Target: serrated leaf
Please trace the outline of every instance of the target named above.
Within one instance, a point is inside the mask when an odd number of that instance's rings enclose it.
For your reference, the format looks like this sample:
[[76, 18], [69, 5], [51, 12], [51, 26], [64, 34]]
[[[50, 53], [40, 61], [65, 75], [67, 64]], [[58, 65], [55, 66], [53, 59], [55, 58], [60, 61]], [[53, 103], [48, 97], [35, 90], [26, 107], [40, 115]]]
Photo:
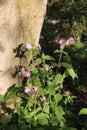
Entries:
[[42, 118], [40, 119], [39, 119], [38, 123], [42, 125], [48, 125], [49, 123], [47, 118]]
[[44, 55], [43, 58], [45, 60], [54, 60], [54, 58], [53, 57], [48, 55]]
[[42, 113], [44, 112], [41, 113], [37, 115], [38, 119], [41, 118], [48, 118], [48, 114], [46, 113]]
[[36, 63], [41, 64], [42, 62], [41, 58], [39, 58], [35, 60], [38, 62]]
[[49, 106], [50, 105], [46, 106], [43, 110], [45, 113], [49, 114], [49, 110], [50, 110]]
[[71, 67], [70, 66], [69, 64], [65, 62], [61, 62], [60, 65], [61, 66], [67, 68]]
[[54, 81], [56, 85], [64, 83], [63, 82], [63, 76], [61, 74], [57, 74], [55, 77]]
[[48, 85], [47, 90], [48, 88], [48, 92], [52, 95], [54, 95], [55, 91], [55, 87], [53, 82], [49, 82]]
[[31, 71], [32, 71], [33, 74], [38, 74], [38, 69], [36, 67], [32, 67]]
[[6, 101], [9, 99], [14, 98], [16, 92], [20, 91], [20, 87], [11, 86], [13, 87], [9, 88], [9, 91], [5, 94], [4, 99]]
[[82, 43], [78, 41], [75, 45], [76, 50], [77, 49], [80, 49], [84, 47], [84, 43], [83, 45]]
[[[61, 51], [62, 50], [55, 50], [54, 53], [60, 53]], [[66, 55], [67, 57], [68, 55], [68, 53], [64, 51], [62, 51], [62, 53]]]
[[60, 50], [55, 50], [54, 53], [60, 53], [62, 51]]
[[14, 97], [14, 92], [13, 91], [9, 91], [5, 96], [5, 100], [6, 102], [9, 98], [10, 99]]
[[55, 94], [55, 96], [54, 96], [56, 104], [58, 104], [62, 99], [62, 95], [60, 94]]
[[58, 118], [58, 120], [60, 120], [64, 117], [63, 116], [65, 113], [62, 107], [60, 106], [56, 107], [55, 108], [55, 113]]
[[48, 119], [48, 114], [43, 113], [39, 113], [41, 114], [38, 114], [38, 123], [41, 125], [48, 125], [49, 124], [48, 121], [47, 117]]
[[84, 109], [81, 109], [78, 115], [87, 115], [87, 108], [82, 108]]
[[65, 72], [63, 74], [63, 79], [69, 76], [69, 74], [67, 70], [65, 70]]
[[39, 90], [38, 90], [41, 95], [44, 96], [44, 93], [43, 88], [40, 87]]
[[74, 70], [72, 69], [74, 68], [68, 68], [67, 70], [69, 74], [72, 78], [74, 80], [75, 78], [79, 78], [78, 77]]
[[32, 117], [40, 111], [41, 109], [39, 106], [37, 109], [30, 113], [30, 117]]

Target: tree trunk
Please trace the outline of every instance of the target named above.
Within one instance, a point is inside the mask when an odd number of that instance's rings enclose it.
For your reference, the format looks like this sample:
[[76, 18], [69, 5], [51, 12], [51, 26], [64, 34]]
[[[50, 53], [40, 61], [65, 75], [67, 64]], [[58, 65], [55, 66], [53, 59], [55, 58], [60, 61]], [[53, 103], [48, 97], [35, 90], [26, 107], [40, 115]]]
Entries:
[[34, 39], [36, 41], [33, 43], [38, 44], [39, 39], [42, 26], [46, 10], [46, 8], [47, 0], [0, 0], [0, 70], [1, 70], [4, 72], [0, 72], [0, 94], [5, 94], [8, 88], [14, 84], [18, 84], [19, 82], [19, 78], [14, 76], [15, 70], [15, 66], [19, 65], [20, 63], [20, 62], [19, 58], [15, 57], [15, 53], [13, 53], [13, 51], [16, 47], [22, 43], [28, 43], [32, 40]]

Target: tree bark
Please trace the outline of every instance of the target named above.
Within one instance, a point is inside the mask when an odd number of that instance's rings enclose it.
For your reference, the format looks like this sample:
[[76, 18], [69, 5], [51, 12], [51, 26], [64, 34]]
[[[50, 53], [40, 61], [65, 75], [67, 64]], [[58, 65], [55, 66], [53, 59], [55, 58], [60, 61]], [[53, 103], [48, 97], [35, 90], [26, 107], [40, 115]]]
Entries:
[[35, 40], [34, 44], [38, 44], [41, 30], [43, 24], [44, 18], [46, 12], [46, 8], [47, 0], [0, 0], [0, 70], [4, 71], [2, 72], [0, 72], [0, 94], [5, 94], [8, 88], [14, 84], [18, 84], [19, 82], [19, 77], [15, 76], [17, 77], [14, 76], [15, 71], [15, 67], [20, 64], [20, 62], [19, 58], [15, 57], [15, 53], [13, 53], [13, 50], [22, 43], [28, 43], [32, 40]]

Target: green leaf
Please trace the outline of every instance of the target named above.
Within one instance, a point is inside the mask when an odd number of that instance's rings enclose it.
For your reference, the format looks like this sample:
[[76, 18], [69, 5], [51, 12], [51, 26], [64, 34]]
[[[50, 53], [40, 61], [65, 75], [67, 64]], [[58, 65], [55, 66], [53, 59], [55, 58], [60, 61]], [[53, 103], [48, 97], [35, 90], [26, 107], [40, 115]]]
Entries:
[[43, 117], [44, 118], [39, 119], [38, 122], [40, 125], [48, 125], [49, 123], [48, 124], [48, 119]]
[[69, 74], [73, 79], [74, 80], [75, 78], [79, 78], [78, 77], [74, 70], [72, 69], [74, 68], [68, 68], [67, 70]]
[[5, 94], [4, 99], [6, 101], [9, 99], [14, 98], [16, 93], [19, 91], [20, 91], [20, 87], [15, 86], [11, 86], [13, 87], [9, 88], [9, 91]]
[[47, 55], [43, 55], [43, 59], [46, 60], [53, 60], [54, 62], [54, 58], [51, 56]]
[[0, 93], [0, 102], [4, 102], [4, 95], [1, 95]]
[[38, 69], [36, 67], [32, 67], [31, 71], [32, 71], [33, 74], [38, 74]]
[[84, 47], [84, 44], [79, 41], [75, 44], [75, 48], [78, 49], [80, 49]]
[[65, 62], [61, 62], [60, 65], [66, 68], [69, 68], [71, 66], [69, 64]]
[[57, 74], [55, 77], [54, 81], [56, 85], [64, 83], [63, 82], [63, 76], [61, 74]]
[[87, 115], [87, 108], [82, 108], [84, 109], [81, 109], [78, 115], [83, 115], [81, 114], [86, 115]]
[[46, 113], [42, 113], [44, 112], [40, 113], [37, 115], [38, 119], [43, 118], [49, 118], [48, 114]]
[[[54, 53], [61, 53], [61, 51], [62, 50], [55, 50]], [[66, 55], [67, 57], [68, 55], [68, 53], [64, 51], [62, 51], [62, 53]]]
[[31, 112], [29, 116], [32, 117], [40, 111], [41, 109], [39, 106], [37, 109], [32, 112]]
[[38, 90], [41, 95], [44, 96], [44, 92], [43, 88], [40, 87], [39, 90]]
[[54, 53], [60, 53], [62, 51], [60, 50], [55, 50]]
[[51, 93], [49, 94], [54, 95], [55, 91], [55, 86], [53, 82], [48, 82], [48, 88], [47, 86], [48, 93]]
[[38, 119], [38, 124], [43, 125], [48, 125], [49, 124], [48, 121], [47, 117], [48, 119], [48, 114], [44, 113], [41, 113], [37, 115]]
[[58, 118], [59, 122], [63, 117], [63, 116], [65, 113], [62, 107], [60, 106], [56, 107], [55, 108], [55, 113]]
[[69, 74], [67, 70], [65, 70], [65, 72], [63, 74], [63, 79], [69, 76]]
[[50, 108], [48, 104], [43, 110], [45, 113], [49, 114], [50, 110], [49, 112]]
[[6, 115], [8, 116], [5, 116], [2, 122], [2, 123], [4, 126], [8, 124], [11, 120], [12, 116], [10, 115]]
[[60, 94], [55, 94], [55, 96], [54, 96], [56, 104], [58, 104], [62, 99], [62, 95]]
[[32, 54], [32, 49], [30, 49], [26, 51], [25, 54], [26, 58], [28, 56], [29, 57], [28, 60], [30, 58], [31, 60]]
[[13, 91], [9, 91], [5, 96], [5, 100], [6, 102], [9, 98], [10, 99], [14, 97], [14, 92]]
[[39, 58], [35, 60], [38, 62], [36, 63], [41, 64], [42, 62], [41, 58]]

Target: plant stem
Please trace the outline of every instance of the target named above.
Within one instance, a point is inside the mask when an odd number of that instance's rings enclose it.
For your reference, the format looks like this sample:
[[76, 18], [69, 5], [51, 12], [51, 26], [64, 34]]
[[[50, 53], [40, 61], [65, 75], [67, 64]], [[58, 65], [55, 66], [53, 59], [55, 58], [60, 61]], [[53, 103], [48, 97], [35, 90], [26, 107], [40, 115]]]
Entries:
[[57, 70], [56, 68], [56, 72], [57, 74], [59, 67], [60, 69], [60, 62], [62, 57], [63, 47], [60, 52], [58, 63]]
[[60, 53], [58, 64], [59, 66], [62, 56], [62, 55], [65, 45], [63, 45], [61, 49], [59, 50], [61, 50]]
[[58, 68], [59, 67], [62, 56], [62, 54], [63, 48], [60, 53], [58, 64]]
[[[36, 97], [35, 95], [34, 106], [34, 112], [36, 108]], [[35, 113], [34, 115], [34, 121], [35, 119]]]

